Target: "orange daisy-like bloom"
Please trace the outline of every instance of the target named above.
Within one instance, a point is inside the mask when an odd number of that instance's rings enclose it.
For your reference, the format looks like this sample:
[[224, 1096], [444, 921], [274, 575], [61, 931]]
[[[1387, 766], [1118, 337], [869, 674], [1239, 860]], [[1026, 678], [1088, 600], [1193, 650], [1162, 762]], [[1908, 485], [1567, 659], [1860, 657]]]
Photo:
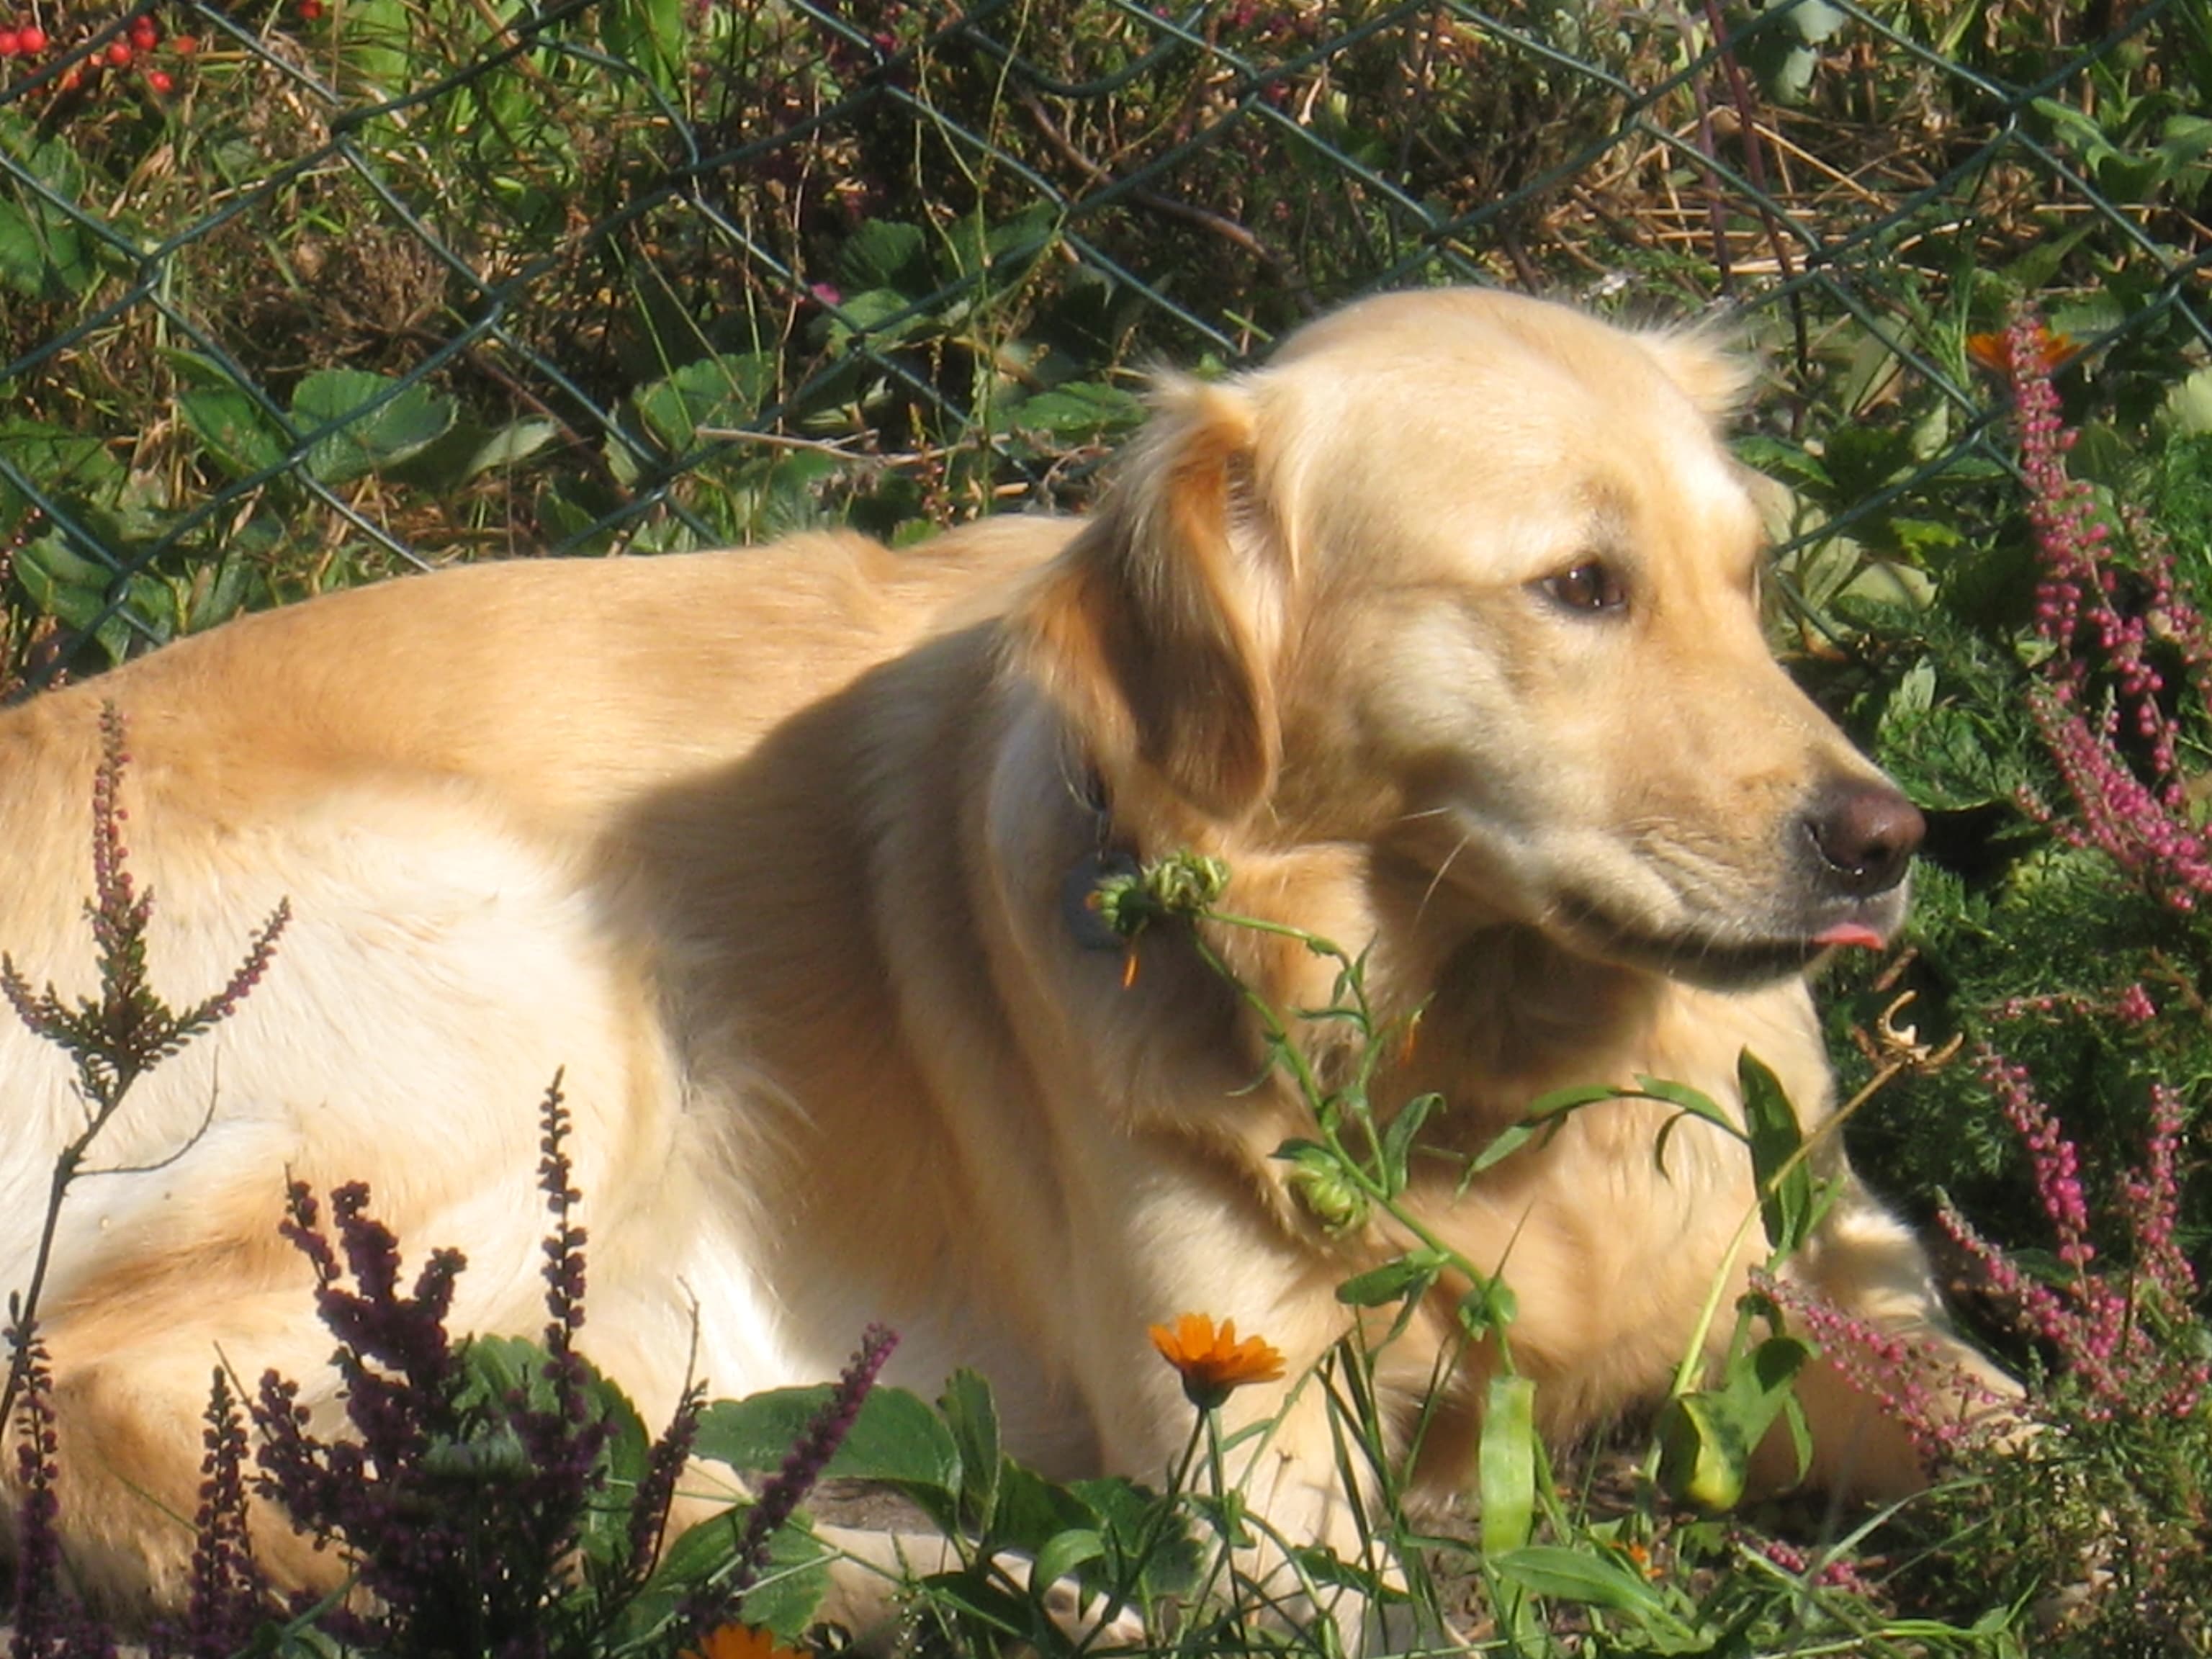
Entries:
[[769, 1631], [738, 1623], [730, 1623], [714, 1629], [699, 1647], [686, 1650], [683, 1659], [806, 1659], [801, 1652], [779, 1644]]
[[1211, 1316], [1185, 1312], [1171, 1326], [1151, 1326], [1150, 1337], [1161, 1355], [1180, 1373], [1186, 1395], [1203, 1410], [1218, 1407], [1237, 1387], [1278, 1380], [1285, 1375], [1283, 1354], [1261, 1337], [1237, 1340], [1234, 1321], [1223, 1321], [1218, 1331]]

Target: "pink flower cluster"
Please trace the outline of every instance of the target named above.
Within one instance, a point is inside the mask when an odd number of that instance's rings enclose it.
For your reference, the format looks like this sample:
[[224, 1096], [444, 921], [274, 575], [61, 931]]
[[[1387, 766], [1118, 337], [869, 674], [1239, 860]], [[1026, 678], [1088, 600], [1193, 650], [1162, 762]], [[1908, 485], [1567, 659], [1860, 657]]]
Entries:
[[2057, 1258], [2069, 1271], [2057, 1285], [2032, 1279], [1947, 1205], [1940, 1216], [1946, 1231], [1983, 1265], [1996, 1291], [2017, 1304], [2088, 1395], [2084, 1414], [2099, 1422], [2135, 1414], [2184, 1415], [2195, 1410], [2212, 1384], [2212, 1362], [2183, 1356], [2161, 1328], [2164, 1320], [2187, 1318], [2197, 1288], [2196, 1273], [2175, 1240], [2179, 1198], [2178, 1158], [2183, 1117], [2179, 1094], [2164, 1084], [2152, 1085], [2149, 1137], [2143, 1166], [2124, 1175], [2118, 1184], [2134, 1244], [2134, 1270], [2125, 1274], [2099, 1274], [2076, 1149], [2037, 1095], [2027, 1070], [1984, 1046], [1979, 1057], [1984, 1076], [2029, 1152], [2039, 1202], [2056, 1234]]
[[1923, 1459], [1933, 1467], [1948, 1462], [1982, 1436], [2008, 1427], [1998, 1408], [2004, 1403], [1977, 1380], [1929, 1345], [1874, 1324], [1802, 1286], [1756, 1272], [1753, 1286], [1793, 1317], [1804, 1336], [1830, 1365], [1911, 1436]]
[[1874, 1592], [1852, 1561], [1838, 1556], [1815, 1561], [1795, 1547], [1781, 1540], [1739, 1534], [1739, 1545], [1757, 1553], [1784, 1572], [1818, 1587], [1842, 1589], [1861, 1595], [1871, 1595]]
[[[2191, 696], [2203, 696], [2212, 661], [2212, 629], [2177, 587], [2170, 558], [2161, 546], [2144, 544], [2132, 557], [2119, 554], [2088, 484], [2070, 476], [2064, 459], [2076, 436], [2063, 425], [2053, 386], [2047, 332], [2032, 313], [2023, 313], [2005, 334], [2005, 370], [2016, 404], [2024, 480], [2042, 573], [2036, 597], [2036, 629], [2051, 649], [2040, 667], [2045, 683], [2030, 692], [2030, 714], [2077, 807], [2078, 822], [2062, 822], [2033, 798], [2022, 804], [2070, 842], [2101, 850], [2172, 907], [2188, 911], [2212, 890], [2212, 842], [2196, 826], [2185, 794], [2176, 723], [2160, 700], [2168, 685], [2155, 655], [2181, 665]], [[2124, 741], [2142, 756], [2139, 764], [2122, 752]]]
[[2114, 999], [2105, 1000], [2077, 993], [2059, 993], [2009, 998], [1994, 1006], [1990, 1017], [2002, 1022], [2031, 1018], [2047, 1019], [2063, 1014], [2094, 1019], [2113, 1019], [2126, 1026], [2143, 1026], [2158, 1018], [2159, 1006], [2141, 981], [2132, 981]]

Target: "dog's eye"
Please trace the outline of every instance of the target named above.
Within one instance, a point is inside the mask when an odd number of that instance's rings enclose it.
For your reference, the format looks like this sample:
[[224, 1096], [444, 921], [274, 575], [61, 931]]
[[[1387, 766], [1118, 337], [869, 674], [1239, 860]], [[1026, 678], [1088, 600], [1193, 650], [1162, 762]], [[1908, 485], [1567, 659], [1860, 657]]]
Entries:
[[1610, 566], [1600, 560], [1588, 560], [1563, 573], [1541, 580], [1540, 587], [1553, 601], [1571, 611], [1592, 613], [1616, 611], [1626, 605], [1627, 597], [1625, 586]]

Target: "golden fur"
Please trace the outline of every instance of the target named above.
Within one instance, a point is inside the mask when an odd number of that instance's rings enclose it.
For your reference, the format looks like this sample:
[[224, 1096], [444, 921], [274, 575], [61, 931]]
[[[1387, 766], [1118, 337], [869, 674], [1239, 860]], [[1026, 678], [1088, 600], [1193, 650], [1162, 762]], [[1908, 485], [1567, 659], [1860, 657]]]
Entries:
[[[902, 553], [834, 533], [751, 552], [482, 566], [352, 592], [238, 623], [0, 716], [0, 943], [33, 981], [88, 991], [88, 799], [104, 699], [126, 715], [134, 867], [156, 894], [153, 976], [179, 1003], [216, 989], [280, 898], [295, 920], [242, 1012], [134, 1091], [65, 1210], [46, 1310], [64, 1446], [63, 1523], [78, 1569], [117, 1599], [179, 1593], [210, 1366], [285, 1370], [325, 1419], [334, 1384], [304, 1265], [276, 1235], [284, 1180], [362, 1181], [410, 1250], [463, 1249], [456, 1326], [530, 1334], [542, 1323], [537, 1103], [563, 1070], [591, 1249], [589, 1352], [658, 1421], [675, 1402], [690, 1358], [724, 1395], [829, 1375], [870, 1319], [903, 1333], [894, 1377], [928, 1389], [960, 1363], [991, 1376], [1012, 1450], [1054, 1472], [1158, 1476], [1188, 1431], [1188, 1410], [1145, 1329], [1187, 1309], [1231, 1317], [1286, 1352], [1293, 1379], [1347, 1328], [1333, 1287], [1395, 1248], [1382, 1229], [1331, 1237], [1293, 1200], [1274, 1150], [1307, 1126], [1237, 1001], [1170, 929], [1145, 938], [1134, 983], [1069, 913], [1068, 875], [1099, 850], [1216, 854], [1234, 871], [1226, 907], [1370, 947], [1370, 988], [1387, 1014], [1425, 1008], [1417, 1042], [1383, 1077], [1384, 1105], [1433, 1088], [1449, 1101], [1425, 1138], [1468, 1152], [1555, 1086], [1665, 1077], [1733, 1104], [1745, 1047], [1778, 1072], [1809, 1129], [1831, 1109], [1827, 1066], [1800, 969], [1825, 945], [1887, 934], [1917, 818], [1771, 662], [1759, 627], [1757, 515], [1712, 428], [1737, 397], [1741, 370], [1694, 336], [1621, 331], [1557, 307], [1466, 290], [1372, 300], [1310, 327], [1262, 370], [1217, 385], [1171, 382], [1096, 518], [989, 521]], [[1754, 1194], [1739, 1144], [1690, 1122], [1653, 1158], [1666, 1108], [1626, 1100], [1584, 1110], [1455, 1197], [1451, 1165], [1417, 1161], [1426, 1224], [1517, 1291], [1514, 1347], [1548, 1431], [1566, 1436], [1663, 1392]], [[65, 1062], [7, 1019], [0, 1274], [22, 1286], [54, 1154], [82, 1121]], [[1853, 1184], [1795, 1272], [1859, 1313], [1950, 1346], [1914, 1240]], [[1258, 1502], [1291, 1535], [1354, 1538], [1317, 1389], [1305, 1389], [1252, 1474]], [[1895, 1492], [1921, 1478], [1905, 1439], [1820, 1376], [1808, 1381], [1821, 1479]], [[1279, 1009], [1324, 1000], [1331, 966], [1280, 940], [1225, 932], [1212, 943]], [[1468, 1484], [1480, 1354], [1452, 1379], [1425, 1441], [1419, 1486], [1443, 1496]], [[1443, 1285], [1382, 1361], [1385, 1418], [1412, 1420], [1461, 1287]], [[1283, 1389], [1250, 1389], [1232, 1412], [1273, 1413]]]

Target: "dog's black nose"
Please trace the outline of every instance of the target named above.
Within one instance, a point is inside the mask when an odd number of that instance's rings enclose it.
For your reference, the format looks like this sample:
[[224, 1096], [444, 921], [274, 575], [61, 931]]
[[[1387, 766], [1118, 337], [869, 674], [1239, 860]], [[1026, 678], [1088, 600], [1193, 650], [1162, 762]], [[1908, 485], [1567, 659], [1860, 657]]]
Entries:
[[1808, 817], [1809, 835], [1832, 881], [1853, 897], [1867, 897], [1889, 890], [1903, 878], [1911, 855], [1923, 839], [1926, 826], [1923, 814], [1909, 799], [1886, 784], [1855, 783], [1835, 786], [1825, 793]]

